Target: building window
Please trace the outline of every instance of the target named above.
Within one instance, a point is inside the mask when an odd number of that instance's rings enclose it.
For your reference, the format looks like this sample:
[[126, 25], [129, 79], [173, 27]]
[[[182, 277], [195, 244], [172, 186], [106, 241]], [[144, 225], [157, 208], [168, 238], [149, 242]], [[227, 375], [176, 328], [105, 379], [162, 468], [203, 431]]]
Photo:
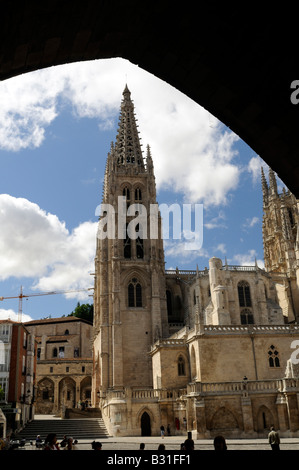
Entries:
[[240, 307], [251, 307], [252, 305], [251, 303], [250, 288], [249, 284], [245, 281], [242, 281], [238, 283], [238, 289], [239, 303]]
[[50, 367], [50, 373], [53, 373], [53, 367]]
[[254, 322], [252, 311], [249, 309], [243, 309], [240, 316], [241, 318], [241, 324], [244, 325], [249, 324], [253, 324]]
[[123, 190], [123, 196], [127, 199], [125, 200], [130, 201], [130, 192], [129, 188], [125, 187]]
[[52, 357], [55, 358], [57, 357], [57, 348], [56, 347], [54, 348], [53, 349]]
[[22, 374], [25, 375], [26, 373], [26, 361], [25, 356], [22, 356]]
[[142, 194], [140, 188], [136, 188], [135, 191], [135, 201], [141, 201], [142, 199]]
[[79, 356], [79, 349], [80, 348], [76, 347], [74, 349], [74, 358], [80, 357]]
[[274, 345], [271, 345], [268, 352], [268, 356], [269, 366], [272, 367], [280, 367], [280, 364], [279, 353], [275, 347]]
[[128, 259], [131, 258], [131, 239], [128, 233], [128, 224], [126, 224], [126, 238], [124, 240], [124, 258]]
[[178, 375], [181, 376], [185, 376], [185, 362], [183, 357], [181, 356], [179, 356], [178, 361]]
[[65, 335], [69, 335], [69, 330], [67, 330], [69, 329], [65, 330]]
[[[138, 259], [142, 259], [144, 256], [144, 251], [143, 238], [143, 234], [141, 234], [142, 236], [142, 238], [139, 237], [139, 235], [136, 239], [136, 256]], [[137, 224], [135, 230], [137, 232], [139, 232], [139, 224]]]
[[292, 228], [294, 227], [295, 223], [292, 210], [291, 208], [288, 208], [288, 211], [290, 223]]
[[82, 366], [82, 373], [85, 373], [85, 366]]
[[69, 367], [67, 365], [66, 370], [66, 372], [69, 372]]
[[64, 358], [64, 347], [59, 347], [59, 358]]
[[131, 307], [142, 307], [142, 289], [141, 285], [136, 278], [133, 278], [130, 282], [128, 286], [128, 306]]
[[41, 348], [37, 348], [37, 360], [39, 360], [41, 355]]
[[127, 209], [128, 209], [131, 203], [130, 200], [131, 202], [131, 196], [130, 189], [128, 187], [124, 187], [123, 190], [123, 195], [126, 199], [126, 205]]

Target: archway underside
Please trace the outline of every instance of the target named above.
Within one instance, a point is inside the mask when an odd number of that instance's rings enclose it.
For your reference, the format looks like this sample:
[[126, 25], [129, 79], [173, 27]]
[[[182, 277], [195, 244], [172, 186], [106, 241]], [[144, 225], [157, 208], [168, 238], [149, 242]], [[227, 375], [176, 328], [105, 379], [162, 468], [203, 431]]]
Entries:
[[180, 4], [167, 1], [155, 2], [139, 2], [134, 0], [110, 2], [96, 0], [55, 2], [47, 0], [40, 2], [30, 0], [22, 4], [12, 1], [1, 10], [0, 53], [0, 79], [4, 80], [19, 74], [55, 65], [79, 61], [119, 57], [127, 59], [175, 87], [205, 108], [230, 128], [268, 163], [294, 194], [299, 199], [299, 178], [297, 133], [299, 126], [299, 107], [291, 103], [291, 82], [299, 78], [297, 55], [296, 19], [289, 9], [280, 5], [267, 9], [255, 11], [253, 7], [248, 11], [242, 7], [231, 10], [226, 6], [206, 6], [193, 10]]

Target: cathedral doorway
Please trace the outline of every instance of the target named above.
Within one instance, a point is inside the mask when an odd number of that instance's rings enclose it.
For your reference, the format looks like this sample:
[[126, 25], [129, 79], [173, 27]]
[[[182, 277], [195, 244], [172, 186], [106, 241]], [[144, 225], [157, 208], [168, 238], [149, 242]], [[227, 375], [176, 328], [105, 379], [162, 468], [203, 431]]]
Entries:
[[147, 412], [145, 412], [142, 414], [141, 421], [141, 435], [144, 436], [151, 436], [151, 422], [150, 417]]
[[257, 419], [257, 431], [260, 433], [266, 433], [269, 431], [271, 424], [272, 426], [275, 422], [273, 416], [270, 410], [265, 406], [261, 406], [258, 412]]

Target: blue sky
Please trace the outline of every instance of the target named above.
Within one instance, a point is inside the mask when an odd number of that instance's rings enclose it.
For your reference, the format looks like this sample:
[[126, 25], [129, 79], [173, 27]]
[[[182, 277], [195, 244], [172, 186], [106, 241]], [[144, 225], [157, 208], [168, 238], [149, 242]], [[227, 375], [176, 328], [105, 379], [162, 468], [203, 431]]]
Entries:
[[[121, 58], [54, 67], [11, 79], [0, 84], [0, 153], [1, 171], [0, 204], [0, 297], [18, 296], [21, 284], [25, 294], [54, 291], [72, 291], [93, 287], [93, 263], [97, 222], [95, 211], [102, 198], [102, 184], [107, 154], [116, 135], [122, 92], [127, 82], [131, 92], [144, 151], [150, 144], [156, 176], [158, 203], [203, 203], [203, 245], [200, 251], [185, 251], [181, 242], [165, 241], [166, 268], [203, 269], [214, 255], [231, 264], [246, 265], [255, 263], [255, 257], [263, 268], [262, 225], [262, 195], [260, 183], [260, 166], [266, 166], [258, 155], [213, 116], [174, 88]], [[78, 303], [92, 302], [91, 291], [36, 297], [23, 300], [23, 320], [68, 315]], [[0, 302], [0, 318], [16, 318], [18, 299]]]

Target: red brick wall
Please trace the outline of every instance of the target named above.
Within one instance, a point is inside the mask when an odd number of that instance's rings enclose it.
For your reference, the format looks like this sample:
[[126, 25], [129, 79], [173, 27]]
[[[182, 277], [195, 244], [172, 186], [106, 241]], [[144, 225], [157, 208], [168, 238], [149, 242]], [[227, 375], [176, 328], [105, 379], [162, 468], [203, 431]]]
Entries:
[[24, 336], [26, 332], [25, 328], [20, 324], [13, 324], [12, 332], [11, 349], [10, 370], [9, 379], [8, 402], [16, 402], [20, 401], [21, 393], [21, 384], [24, 383], [24, 393], [26, 392], [25, 388], [26, 382], [26, 376], [22, 373], [23, 369], [23, 356], [27, 357], [26, 356], [26, 347], [24, 347]]

